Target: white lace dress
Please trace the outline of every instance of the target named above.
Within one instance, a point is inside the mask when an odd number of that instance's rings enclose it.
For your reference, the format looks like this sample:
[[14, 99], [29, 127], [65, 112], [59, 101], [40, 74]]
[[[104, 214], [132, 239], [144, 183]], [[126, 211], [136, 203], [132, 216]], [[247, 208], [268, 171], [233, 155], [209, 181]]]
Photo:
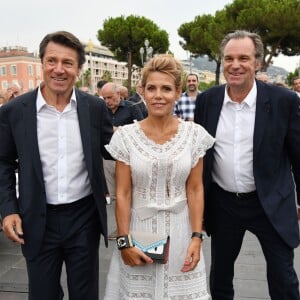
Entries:
[[191, 169], [212, 145], [214, 140], [201, 126], [194, 123], [180, 121], [177, 134], [169, 141], [163, 144], [157, 144], [147, 138], [141, 129], [138, 122], [121, 127], [115, 132], [107, 149], [114, 158], [131, 166], [133, 188], [132, 193], [131, 230], [150, 232], [169, 233], [170, 239], [169, 260], [167, 264], [153, 264], [137, 267], [126, 266], [122, 261], [119, 250], [115, 247], [107, 279], [105, 300], [121, 300], [146, 299], [161, 300], [210, 299], [207, 290], [206, 276], [204, 260], [201, 252], [201, 259], [197, 267], [193, 271], [184, 273], [180, 271], [183, 265], [187, 248], [190, 242], [191, 232], [186, 195], [185, 184]]

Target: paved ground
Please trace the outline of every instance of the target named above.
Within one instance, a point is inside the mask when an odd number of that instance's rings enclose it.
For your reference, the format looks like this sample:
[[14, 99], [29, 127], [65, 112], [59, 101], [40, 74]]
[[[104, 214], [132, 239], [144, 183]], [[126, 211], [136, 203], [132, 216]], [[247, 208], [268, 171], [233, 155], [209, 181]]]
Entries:
[[[260, 247], [255, 237], [248, 233], [243, 243], [243, 247], [236, 264], [236, 276], [234, 281], [236, 294], [235, 300], [255, 300], [270, 299], [267, 290], [265, 264]], [[20, 250], [19, 246], [7, 240], [0, 231], [0, 300], [26, 300], [28, 295], [26, 266]], [[102, 243], [99, 251], [100, 255], [100, 300], [102, 300], [104, 291], [106, 276], [114, 242], [110, 241], [108, 250], [104, 247], [104, 243]], [[204, 254], [208, 270], [210, 263], [210, 242], [208, 238], [204, 243]], [[109, 227], [109, 232], [114, 231], [113, 205], [108, 205]], [[295, 252], [295, 266], [300, 279], [300, 246]], [[65, 289], [66, 286], [65, 276], [63, 273], [62, 280], [62, 284]], [[66, 299], [68, 299], [66, 291]]]

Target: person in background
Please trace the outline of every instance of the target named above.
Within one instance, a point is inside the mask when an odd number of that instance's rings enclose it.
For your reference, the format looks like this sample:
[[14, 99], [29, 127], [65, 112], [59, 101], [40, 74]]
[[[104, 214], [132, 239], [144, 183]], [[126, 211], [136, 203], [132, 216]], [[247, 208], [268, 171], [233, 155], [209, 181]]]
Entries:
[[[104, 236], [107, 247], [107, 225], [106, 202], [104, 195], [102, 157], [112, 159], [104, 147], [110, 140], [113, 130], [105, 103], [98, 98], [73, 88], [85, 60], [85, 51], [79, 39], [71, 33], [62, 31], [46, 34], [41, 42], [39, 50], [44, 80], [38, 89], [22, 95], [0, 108], [0, 199], [0, 213], [3, 219], [3, 232], [11, 240], [22, 245], [22, 250], [26, 260], [29, 284], [29, 300], [63, 300], [63, 292], [60, 282], [63, 262], [66, 266], [69, 300], [99, 300], [99, 251], [100, 233]], [[15, 170], [17, 169], [19, 177], [19, 198], [16, 194]]]
[[91, 94], [91, 92], [90, 88], [86, 86], [83, 86], [79, 88], [81, 92], [82, 91], [86, 93]]
[[274, 85], [285, 88], [288, 88], [286, 84], [283, 82], [282, 82], [276, 81], [278, 82], [273, 82]]
[[258, 72], [256, 75], [256, 79], [259, 80], [263, 81], [263, 82], [267, 83], [269, 82], [269, 78], [266, 72]]
[[4, 92], [0, 92], [0, 106], [2, 106], [5, 102], [4, 103], [5, 99], [5, 95]]
[[[107, 149], [116, 160], [116, 175], [117, 187], [116, 216], [118, 236], [117, 241], [119, 247], [114, 250], [107, 278], [105, 300], [134, 299], [195, 299], [202, 300], [209, 299], [206, 282], [205, 266], [201, 248], [203, 211], [202, 158], [208, 148], [212, 146], [214, 139], [200, 126], [192, 122], [185, 122], [172, 115], [175, 102], [181, 94], [183, 66], [171, 55], [157, 55], [144, 66], [142, 73], [142, 81], [143, 93], [148, 109], [148, 117], [139, 122], [120, 127], [115, 133]], [[169, 261], [165, 264], [156, 264], [148, 256], [128, 242], [122, 244], [121, 241], [128, 240], [132, 231], [138, 231], [170, 235]]]
[[4, 104], [8, 102], [13, 99], [22, 94], [22, 90], [19, 84], [14, 82], [14, 83], [9, 84], [7, 89], [5, 93], [4, 94], [4, 99], [2, 104]]
[[139, 106], [139, 108], [142, 113], [142, 114], [145, 119], [148, 115], [146, 104], [142, 94], [142, 89], [141, 80], [139, 80], [136, 85], [136, 91], [133, 96], [132, 96], [127, 100], [134, 103]]
[[187, 90], [183, 93], [181, 95], [175, 106], [174, 113], [177, 117], [187, 121], [193, 121], [196, 97], [198, 96], [200, 92], [198, 89], [199, 82], [198, 75], [196, 74], [191, 73], [187, 75], [186, 80], [186, 86]]
[[108, 82], [105, 80], [99, 80], [97, 83], [97, 93], [99, 97], [99, 98], [103, 99], [102, 94], [102, 87]]
[[127, 100], [128, 98], [128, 91], [127, 87], [123, 86], [119, 86], [120, 96], [122, 100]]
[[[109, 116], [113, 125], [114, 131], [120, 126], [133, 123], [136, 119], [138, 121], [143, 119], [142, 114], [137, 106], [126, 100], [121, 100], [120, 90], [118, 85], [111, 82], [107, 82], [102, 88], [102, 96], [108, 108]], [[104, 167], [104, 171], [106, 182], [107, 187], [109, 195], [109, 202], [116, 201], [115, 172], [115, 161], [111, 160], [104, 160], [103, 163]], [[116, 235], [116, 231], [109, 234], [109, 239], [115, 239]]]
[[300, 77], [295, 77], [293, 80], [293, 89], [296, 93], [298, 96], [299, 98], [300, 96]]
[[253, 233], [258, 239], [266, 260], [269, 293], [272, 300], [299, 300], [299, 283], [294, 267], [294, 250], [299, 244], [300, 192], [300, 113], [299, 100], [295, 94], [287, 89], [268, 84], [255, 79], [255, 72], [260, 69], [264, 55], [264, 47], [260, 36], [254, 33], [238, 30], [225, 36], [221, 44], [221, 54], [226, 84], [209, 89], [197, 96], [195, 112], [195, 122], [201, 124], [216, 140], [213, 148], [206, 155], [204, 161], [205, 215], [205, 227], [211, 238], [211, 256], [210, 289], [213, 300], [234, 300], [233, 280], [234, 276], [234, 265], [241, 248], [246, 230]]

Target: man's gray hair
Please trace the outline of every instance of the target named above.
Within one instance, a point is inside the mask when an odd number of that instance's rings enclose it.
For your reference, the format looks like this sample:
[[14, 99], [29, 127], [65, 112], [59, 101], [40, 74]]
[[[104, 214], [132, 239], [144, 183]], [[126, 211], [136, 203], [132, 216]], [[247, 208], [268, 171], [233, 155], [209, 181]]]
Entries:
[[230, 40], [234, 39], [238, 39], [249, 38], [252, 40], [255, 47], [255, 57], [257, 61], [263, 61], [264, 53], [264, 46], [261, 38], [258, 34], [250, 32], [243, 30], [237, 30], [235, 31], [230, 33], [225, 36], [220, 45], [221, 55], [222, 59], [224, 56], [224, 51], [225, 47]]

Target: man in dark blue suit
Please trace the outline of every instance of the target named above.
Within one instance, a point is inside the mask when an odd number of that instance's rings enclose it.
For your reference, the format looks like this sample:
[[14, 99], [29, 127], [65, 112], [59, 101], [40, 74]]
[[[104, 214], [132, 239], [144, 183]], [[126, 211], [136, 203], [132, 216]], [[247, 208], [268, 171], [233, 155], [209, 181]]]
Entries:
[[[59, 300], [63, 298], [63, 292], [60, 283], [62, 264], [66, 265], [69, 295], [70, 300], [98, 300], [99, 259], [98, 254], [101, 232], [107, 246], [107, 221], [102, 158], [111, 158], [103, 146], [109, 143], [113, 130], [104, 101], [73, 88], [85, 60], [85, 51], [79, 40], [70, 32], [60, 31], [45, 36], [40, 45], [40, 54], [44, 80], [38, 89], [20, 96], [0, 108], [0, 213], [3, 218], [3, 231], [9, 239], [22, 245], [23, 253], [26, 259], [29, 282], [29, 300]], [[17, 168], [19, 176], [19, 198], [16, 197], [15, 174]]]
[[214, 148], [207, 153], [204, 159], [205, 215], [205, 224], [207, 232], [211, 235], [211, 261], [210, 284], [212, 299], [217, 300], [234, 299], [233, 279], [234, 275], [234, 263], [240, 251], [246, 229], [251, 232], [259, 239], [267, 264], [267, 278], [271, 300], [299, 300], [299, 282], [293, 266], [294, 250], [299, 244], [300, 170], [300, 104], [296, 94], [286, 89], [255, 80], [255, 73], [260, 69], [264, 50], [261, 38], [256, 34], [244, 31], [237, 31], [227, 35], [221, 43], [221, 50], [224, 72], [227, 84], [209, 89], [198, 96], [196, 102], [195, 121], [205, 127], [216, 139]]
[[148, 115], [148, 110], [146, 106], [145, 101], [143, 98], [142, 94], [142, 90], [141, 79], [136, 85], [136, 91], [134, 95], [128, 98], [130, 99], [126, 100], [129, 101], [133, 103], [133, 104], [138, 106], [143, 116], [143, 118], [146, 118]]

